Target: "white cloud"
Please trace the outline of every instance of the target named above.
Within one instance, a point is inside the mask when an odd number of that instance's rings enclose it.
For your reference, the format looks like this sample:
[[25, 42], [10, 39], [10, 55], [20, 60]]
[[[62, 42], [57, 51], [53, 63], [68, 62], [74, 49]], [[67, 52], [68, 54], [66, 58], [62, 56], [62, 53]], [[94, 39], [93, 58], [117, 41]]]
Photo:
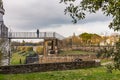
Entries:
[[[75, 34], [78, 35], [84, 32], [93, 33], [101, 34], [102, 33], [106, 32], [110, 34], [114, 32], [114, 31], [109, 29], [108, 26], [108, 25], [110, 21], [107, 21], [103, 22], [92, 22], [84, 24], [62, 24], [57, 26], [59, 27], [52, 28], [52, 27], [44, 29], [40, 29], [41, 32], [47, 31], [50, 32], [56, 32], [60, 34], [65, 36], [66, 37], [73, 35], [73, 33], [77, 33]], [[36, 30], [31, 30], [34, 31]]]
[[64, 14], [64, 10], [65, 6], [63, 4], [59, 4], [59, 1], [61, 0], [4, 0], [4, 5], [6, 12], [5, 16], [4, 17], [5, 23], [7, 26], [11, 26], [12, 30], [15, 31], [36, 31], [36, 29], [40, 29], [40, 31], [54, 31], [59, 33], [65, 36], [69, 36], [73, 34], [75, 32], [77, 34], [79, 34], [83, 32], [99, 33], [107, 31], [111, 32], [111, 30], [109, 30], [108, 25], [111, 19], [110, 17], [106, 17], [101, 14], [103, 13], [99, 11], [97, 14], [91, 14], [93, 15], [87, 14], [87, 15], [86, 19], [78, 22], [79, 23], [74, 25], [69, 21], [73, 20], [71, 18], [65, 15]]
[[78, 28], [77, 31], [80, 32], [91, 32], [89, 30], [82, 28]]

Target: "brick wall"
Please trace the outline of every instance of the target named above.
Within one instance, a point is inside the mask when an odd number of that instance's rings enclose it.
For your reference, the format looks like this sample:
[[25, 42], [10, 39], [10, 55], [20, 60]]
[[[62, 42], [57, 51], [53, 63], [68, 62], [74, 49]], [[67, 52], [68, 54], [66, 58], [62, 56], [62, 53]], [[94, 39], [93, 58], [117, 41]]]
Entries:
[[95, 61], [83, 61], [79, 62], [71, 62], [57, 63], [53, 63], [39, 64], [34, 64], [20, 65], [8, 66], [4, 66], [0, 67], [1, 71], [0, 69], [0, 73], [5, 74], [10, 74], [23, 73], [38, 72], [54, 71], [60, 71], [58, 70], [62, 71], [60, 70], [66, 70], [79, 69], [89, 67], [93, 67], [100, 66], [100, 63], [96, 63]]

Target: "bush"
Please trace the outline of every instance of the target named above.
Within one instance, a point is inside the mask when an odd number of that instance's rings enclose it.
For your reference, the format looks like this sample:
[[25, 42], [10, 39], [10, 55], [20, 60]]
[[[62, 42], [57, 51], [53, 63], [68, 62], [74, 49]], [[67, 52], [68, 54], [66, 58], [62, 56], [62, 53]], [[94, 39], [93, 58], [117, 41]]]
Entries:
[[27, 51], [25, 52], [29, 51], [33, 51], [33, 47], [29, 46], [19, 46], [17, 49], [17, 51]]
[[43, 54], [43, 47], [39, 46], [36, 48], [36, 53], [39, 54]]
[[33, 47], [29, 46], [27, 46], [26, 48], [25, 46], [25, 51], [33, 51]]
[[17, 51], [25, 51], [26, 47], [24, 46], [19, 46], [17, 49]]
[[17, 51], [20, 51], [20, 47], [21, 46], [17, 47]]

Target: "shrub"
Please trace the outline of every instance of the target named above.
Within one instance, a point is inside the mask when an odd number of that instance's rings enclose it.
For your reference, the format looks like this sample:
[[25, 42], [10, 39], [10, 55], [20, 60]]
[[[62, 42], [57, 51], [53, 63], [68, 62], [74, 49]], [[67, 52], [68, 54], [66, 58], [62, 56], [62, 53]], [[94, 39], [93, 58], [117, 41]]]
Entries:
[[27, 50], [26, 49], [26, 47], [25, 46], [21, 46], [20, 50], [23, 51]]
[[43, 54], [43, 47], [39, 46], [36, 48], [36, 53], [39, 54]]
[[17, 49], [17, 51], [25, 51], [26, 47], [24, 46], [19, 46]]
[[21, 46], [17, 47], [17, 51], [20, 51], [21, 48], [19, 47]]
[[18, 48], [17, 46], [17, 51], [33, 51], [33, 47], [29, 46], [19, 46]]
[[26, 48], [25, 46], [25, 51], [33, 51], [33, 47], [29, 46], [27, 46]]

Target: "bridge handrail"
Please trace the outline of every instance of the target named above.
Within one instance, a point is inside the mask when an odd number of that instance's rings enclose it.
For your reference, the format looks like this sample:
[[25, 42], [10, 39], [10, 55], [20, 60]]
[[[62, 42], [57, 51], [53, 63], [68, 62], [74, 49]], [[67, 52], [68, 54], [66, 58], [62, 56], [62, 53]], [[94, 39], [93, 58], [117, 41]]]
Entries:
[[64, 38], [63, 36], [57, 33], [55, 33], [55, 37], [61, 40], [65, 39]]
[[64, 37], [57, 33], [53, 32], [39, 32], [39, 36], [36, 32], [9, 32], [8, 37], [9, 38], [42, 38], [40, 39], [44, 38], [42, 39], [47, 38], [56, 38], [61, 40], [65, 38]]

